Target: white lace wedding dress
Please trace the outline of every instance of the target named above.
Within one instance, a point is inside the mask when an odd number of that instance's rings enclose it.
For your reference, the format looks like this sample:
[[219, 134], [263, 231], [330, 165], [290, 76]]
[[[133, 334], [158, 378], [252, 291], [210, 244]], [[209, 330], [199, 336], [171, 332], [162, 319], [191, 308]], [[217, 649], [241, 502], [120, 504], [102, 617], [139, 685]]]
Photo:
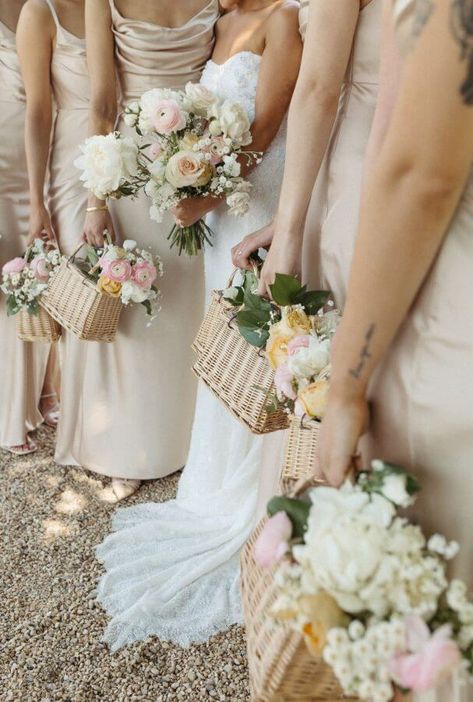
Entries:
[[[98, 598], [112, 617], [104, 638], [114, 649], [152, 635], [184, 645], [202, 641], [242, 619], [239, 586], [239, 553], [254, 524], [262, 460], [263, 438], [253, 436], [246, 428], [233, 418], [205, 387], [200, 385], [189, 456], [180, 482], [176, 499], [162, 504], [149, 503], [118, 510], [113, 522], [113, 533], [97, 548], [97, 555], [107, 569], [98, 586]], [[224, 288], [232, 269], [230, 250], [243, 236], [261, 227], [271, 219], [276, 209], [284, 165], [285, 131], [283, 126], [262, 162], [249, 177], [253, 184], [250, 212], [241, 219], [227, 215], [224, 205], [208, 217], [208, 224], [215, 233], [214, 246], [205, 252], [207, 300], [211, 290]], [[253, 120], [255, 112], [255, 101], [261, 56], [242, 51], [220, 66], [209, 60], [202, 77], [202, 83], [223, 97], [235, 100], [244, 105]]]

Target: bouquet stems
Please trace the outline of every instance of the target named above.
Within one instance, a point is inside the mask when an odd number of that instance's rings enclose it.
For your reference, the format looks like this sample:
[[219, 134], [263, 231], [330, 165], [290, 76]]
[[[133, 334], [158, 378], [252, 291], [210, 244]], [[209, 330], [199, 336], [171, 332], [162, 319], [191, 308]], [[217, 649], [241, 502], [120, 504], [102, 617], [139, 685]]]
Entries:
[[171, 230], [167, 238], [170, 242], [170, 248], [178, 247], [178, 255], [181, 255], [183, 251], [189, 256], [195, 256], [204, 249], [206, 243], [212, 247], [212, 242], [213, 232], [202, 219], [188, 227], [182, 227], [175, 225]]

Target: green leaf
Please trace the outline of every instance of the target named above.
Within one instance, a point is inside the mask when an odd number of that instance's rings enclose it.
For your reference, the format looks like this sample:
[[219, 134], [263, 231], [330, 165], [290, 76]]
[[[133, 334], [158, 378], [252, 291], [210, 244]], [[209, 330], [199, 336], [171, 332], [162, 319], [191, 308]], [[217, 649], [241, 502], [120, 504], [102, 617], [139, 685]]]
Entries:
[[286, 513], [291, 521], [293, 528], [293, 537], [298, 538], [302, 538], [306, 530], [311, 505], [307, 502], [282, 496], [278, 496], [271, 499], [267, 507], [268, 515], [272, 516], [277, 513], [282, 511]]
[[234, 306], [239, 308], [243, 304], [244, 296], [244, 291], [243, 287], [239, 286], [233, 286], [224, 291], [223, 292], [223, 298]]
[[315, 315], [327, 302], [330, 296], [330, 291], [307, 291], [303, 288], [295, 297], [292, 304], [302, 304], [307, 315]]
[[236, 321], [239, 331], [245, 340], [252, 345], [259, 348], [263, 347], [269, 337], [269, 333], [267, 328], [269, 323], [269, 316], [263, 312], [258, 310], [241, 310], [236, 316]]
[[278, 305], [285, 306], [293, 304], [298, 293], [303, 289], [298, 279], [291, 275], [276, 273], [274, 284], [270, 286], [271, 295], [273, 299]]
[[17, 303], [14, 296], [12, 294], [11, 296], [7, 296], [6, 306], [7, 312], [7, 316], [13, 316], [17, 314], [21, 309], [21, 308]]

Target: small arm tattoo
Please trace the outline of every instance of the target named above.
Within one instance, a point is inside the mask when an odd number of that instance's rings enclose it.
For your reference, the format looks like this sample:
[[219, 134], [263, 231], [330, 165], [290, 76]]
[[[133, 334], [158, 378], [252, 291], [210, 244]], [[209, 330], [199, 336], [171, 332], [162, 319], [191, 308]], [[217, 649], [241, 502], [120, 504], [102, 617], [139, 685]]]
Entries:
[[371, 358], [371, 353], [370, 349], [372, 340], [375, 330], [375, 324], [371, 324], [368, 329], [365, 335], [365, 342], [360, 352], [359, 361], [356, 367], [349, 370], [349, 372], [356, 380], [360, 379], [362, 373], [368, 359]]
[[459, 88], [462, 99], [465, 105], [473, 105], [473, 0], [452, 0], [451, 9], [451, 30], [456, 42], [460, 45], [461, 59], [467, 63], [467, 73], [465, 78]]

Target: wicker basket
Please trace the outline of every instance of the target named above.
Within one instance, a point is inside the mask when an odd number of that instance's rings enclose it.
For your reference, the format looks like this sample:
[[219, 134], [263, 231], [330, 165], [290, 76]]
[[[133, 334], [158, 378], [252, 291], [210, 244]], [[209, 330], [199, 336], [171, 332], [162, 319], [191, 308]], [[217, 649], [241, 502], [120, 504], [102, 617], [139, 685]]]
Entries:
[[88, 278], [74, 263], [75, 256], [81, 247], [82, 243], [70, 258], [63, 257], [62, 261], [58, 270], [50, 280], [47, 289], [40, 299], [40, 303], [62, 326], [70, 331], [82, 340], [105, 342], [112, 342], [115, 337], [121, 311], [123, 306], [120, 299], [101, 292], [97, 290], [96, 283]]
[[49, 343], [56, 342], [61, 338], [61, 327], [56, 320], [51, 317], [46, 310], [40, 307], [37, 315], [30, 314], [25, 310], [21, 310], [16, 316], [16, 321], [17, 335], [20, 340], [30, 342], [45, 342]]
[[285, 494], [292, 491], [296, 483], [301, 480], [310, 478], [312, 474], [313, 466], [316, 454], [320, 427], [320, 423], [307, 417], [300, 418], [293, 415], [290, 419], [290, 426], [286, 436], [285, 453], [280, 482], [281, 493]]
[[235, 313], [235, 308], [223, 299], [221, 293], [214, 291], [209, 309], [193, 346], [198, 350], [198, 358], [194, 366], [194, 372], [222, 402], [234, 416], [246, 425], [254, 434], [263, 434], [287, 428], [289, 424], [287, 414], [280, 409], [273, 412], [267, 412], [268, 395], [274, 390], [274, 373], [263, 354], [246, 342], [237, 329], [232, 327], [232, 319]]
[[320, 658], [314, 657], [308, 650], [301, 634], [292, 630], [288, 624], [274, 623], [269, 620], [267, 614], [269, 608], [277, 599], [278, 589], [274, 582], [274, 570], [260, 568], [255, 561], [253, 555], [254, 545], [266, 521], [265, 517], [255, 529], [242, 552], [241, 561], [241, 585], [247, 636], [247, 643], [251, 698], [252, 702], [335, 702], [341, 700], [349, 700], [357, 702], [356, 698], [345, 696], [329, 666]]

